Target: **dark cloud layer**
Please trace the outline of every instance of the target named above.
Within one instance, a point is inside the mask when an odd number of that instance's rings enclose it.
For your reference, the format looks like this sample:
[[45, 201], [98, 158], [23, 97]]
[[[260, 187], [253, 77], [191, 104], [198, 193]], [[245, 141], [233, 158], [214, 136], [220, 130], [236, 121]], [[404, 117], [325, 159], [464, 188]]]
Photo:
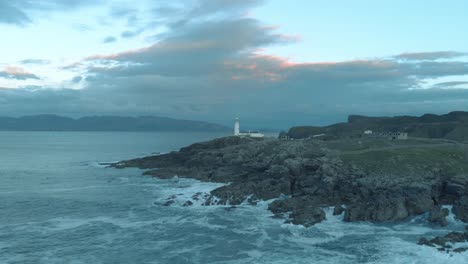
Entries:
[[452, 51], [440, 51], [436, 52], [427, 52], [407, 53], [403, 53], [399, 55], [398, 55], [394, 57], [398, 59], [411, 60], [430, 60], [445, 59], [458, 58], [456, 57], [468, 56], [468, 53]]
[[[468, 62], [462, 59], [467, 53], [455, 51], [404, 53], [392, 57], [338, 62], [308, 63], [295, 63], [282, 58], [264, 54], [261, 48], [289, 43], [296, 39], [278, 33], [276, 29], [251, 18], [241, 15], [262, 1], [223, 0], [219, 1], [201, 0], [188, 5], [173, 4], [161, 5], [154, 9], [156, 22], [165, 21], [168, 31], [154, 37], [154, 43], [144, 48], [115, 54], [97, 54], [66, 68], [79, 67], [86, 70], [79, 76], [72, 79], [71, 83], [87, 84], [84, 89], [78, 90], [30, 87], [16, 90], [0, 89], [0, 112], [17, 114], [38, 113], [55, 113], [73, 115], [102, 114], [140, 115], [153, 114], [183, 118], [202, 119], [229, 124], [232, 118], [239, 116], [250, 126], [283, 128], [291, 125], [327, 123], [344, 120], [348, 114], [386, 115], [403, 114], [441, 113], [453, 110], [468, 110], [468, 89], [462, 89], [468, 74]], [[114, 9], [114, 15], [118, 17], [138, 16], [134, 10]], [[437, 78], [448, 76], [455, 80], [436, 83]], [[427, 80], [437, 84], [428, 87]]]

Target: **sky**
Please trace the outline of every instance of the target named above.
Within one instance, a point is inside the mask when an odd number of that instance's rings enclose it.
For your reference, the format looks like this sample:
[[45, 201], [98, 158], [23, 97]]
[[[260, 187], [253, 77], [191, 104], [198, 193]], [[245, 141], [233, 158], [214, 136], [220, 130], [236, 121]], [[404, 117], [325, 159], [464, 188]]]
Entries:
[[375, 116], [416, 115], [468, 110], [468, 2], [463, 0], [437, 0], [391, 1], [359, 0], [352, 1], [326, 0], [142, 0], [138, 1], [110, 0], [0, 0], [0, 116], [17, 116], [39, 114], [55, 114], [73, 117], [92, 115], [116, 115], [129, 116], [152, 115], [208, 121], [229, 125], [238, 116], [248, 128], [285, 128], [295, 125], [321, 125], [345, 121], [349, 114], [358, 114]]

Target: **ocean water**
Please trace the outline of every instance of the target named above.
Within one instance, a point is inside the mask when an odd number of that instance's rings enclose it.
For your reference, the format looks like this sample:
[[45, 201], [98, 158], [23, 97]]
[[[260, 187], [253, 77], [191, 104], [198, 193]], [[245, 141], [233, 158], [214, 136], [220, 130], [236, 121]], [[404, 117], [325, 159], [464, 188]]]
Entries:
[[[142, 171], [135, 169], [118, 170], [104, 167], [99, 164], [174, 150], [191, 143], [223, 135], [208, 133], [164, 133], [42, 132], [0, 132], [0, 263], [226, 263], [468, 263], [468, 253], [450, 255], [432, 248], [415, 245], [421, 236], [431, 236], [443, 234], [451, 230], [464, 230], [464, 225], [451, 216], [448, 227], [443, 228], [430, 226], [423, 216], [395, 224], [345, 223], [341, 221], [342, 216], [331, 216], [331, 209], [327, 209], [327, 220], [310, 228], [285, 224], [281, 220], [272, 218], [265, 202], [256, 206], [242, 205], [235, 208], [228, 206], [202, 206], [200, 200], [193, 200], [192, 196], [198, 193], [206, 193], [221, 185], [213, 183], [203, 183], [189, 179], [177, 179], [162, 180], [140, 175]], [[168, 207], [161, 205], [171, 197], [175, 197], [176, 203]], [[189, 199], [195, 204], [188, 207], [182, 206]]]

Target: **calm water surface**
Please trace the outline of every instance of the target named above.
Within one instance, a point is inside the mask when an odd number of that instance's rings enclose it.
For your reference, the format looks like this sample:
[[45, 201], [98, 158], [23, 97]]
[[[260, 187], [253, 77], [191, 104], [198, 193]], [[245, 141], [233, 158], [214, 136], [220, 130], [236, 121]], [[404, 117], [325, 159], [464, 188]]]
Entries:
[[[289, 225], [271, 217], [271, 213], [266, 210], [266, 203], [255, 206], [241, 206], [235, 209], [224, 206], [204, 207], [194, 200], [195, 206], [183, 207], [183, 203], [199, 192], [208, 192], [220, 184], [202, 183], [190, 179], [162, 180], [142, 176], [138, 169], [117, 170], [103, 167], [98, 163], [115, 161], [175, 150], [194, 142], [218, 137], [224, 135], [209, 133], [123, 133], [87, 132], [0, 132], [0, 263], [406, 263], [468, 263], [468, 253], [449, 255], [430, 248], [417, 246], [416, 242], [420, 236], [441, 234], [451, 230], [462, 230], [464, 225], [451, 217], [449, 226], [445, 228], [435, 228], [427, 224], [423, 217], [392, 225], [375, 225], [367, 223], [344, 223], [340, 221], [342, 216], [332, 216], [330, 209], [327, 213], [328, 220], [311, 228]], [[175, 194], [177, 203], [169, 207], [161, 206], [167, 199]]]

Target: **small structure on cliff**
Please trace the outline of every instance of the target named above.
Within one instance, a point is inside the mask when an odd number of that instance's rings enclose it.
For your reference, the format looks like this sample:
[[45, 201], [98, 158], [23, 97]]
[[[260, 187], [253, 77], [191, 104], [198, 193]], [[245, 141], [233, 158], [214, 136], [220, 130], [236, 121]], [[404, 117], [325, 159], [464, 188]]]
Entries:
[[241, 131], [240, 128], [240, 122], [239, 118], [237, 118], [235, 119], [234, 130], [234, 136], [246, 137], [259, 138], [263, 138], [264, 136], [265, 135], [256, 131]]
[[364, 130], [364, 135], [370, 137], [383, 138], [387, 138], [391, 140], [407, 140], [408, 138], [408, 133], [404, 132], [398, 132], [400, 131], [394, 132], [373, 132], [370, 130], [366, 130], [365, 132]]

